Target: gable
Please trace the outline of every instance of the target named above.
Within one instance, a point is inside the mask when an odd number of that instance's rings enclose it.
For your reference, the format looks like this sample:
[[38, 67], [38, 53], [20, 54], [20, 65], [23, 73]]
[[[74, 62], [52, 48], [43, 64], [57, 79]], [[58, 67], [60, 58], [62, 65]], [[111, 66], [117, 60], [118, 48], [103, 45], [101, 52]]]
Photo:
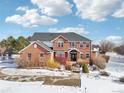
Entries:
[[68, 41], [68, 39], [61, 35], [59, 35], [59, 36], [55, 38], [50, 42], [61, 41], [63, 40], [64, 42], [67, 41]]
[[43, 45], [41, 45], [43, 44], [38, 42], [34, 42], [28, 45], [28, 46], [19, 51], [19, 53], [21, 53], [25, 51], [33, 51], [38, 50], [38, 49], [43, 51], [44, 52], [51, 52], [52, 50], [50, 48], [46, 47]]

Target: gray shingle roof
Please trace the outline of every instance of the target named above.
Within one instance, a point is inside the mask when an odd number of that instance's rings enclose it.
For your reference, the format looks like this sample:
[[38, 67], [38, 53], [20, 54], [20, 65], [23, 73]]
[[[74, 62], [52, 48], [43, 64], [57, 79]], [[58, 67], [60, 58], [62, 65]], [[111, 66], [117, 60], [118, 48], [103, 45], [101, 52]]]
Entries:
[[30, 41], [34, 41], [38, 40], [43, 41], [50, 41], [54, 39], [58, 36], [61, 35], [68, 39], [70, 41], [91, 41], [91, 40], [85, 37], [80, 35], [73, 32], [70, 32], [66, 33], [34, 33], [34, 34], [31, 38], [30, 36]]

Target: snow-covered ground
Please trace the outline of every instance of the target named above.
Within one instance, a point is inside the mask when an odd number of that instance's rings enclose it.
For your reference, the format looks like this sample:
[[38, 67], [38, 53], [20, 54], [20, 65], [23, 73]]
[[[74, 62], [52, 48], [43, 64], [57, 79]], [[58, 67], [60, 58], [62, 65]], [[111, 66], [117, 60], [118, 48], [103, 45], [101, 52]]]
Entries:
[[70, 73], [72, 72], [68, 71], [64, 70], [64, 71], [53, 70], [53, 71], [45, 69], [39, 68], [41, 69], [22, 69], [10, 68], [6, 68], [1, 71], [1, 72], [8, 75], [17, 75], [30, 76], [37, 76], [35, 75], [40, 76], [38, 75], [42, 76], [40, 75], [45, 76], [54, 76], [63, 77], [67, 77], [72, 74]]
[[42, 85], [43, 82], [20, 82], [8, 81], [0, 80], [0, 93], [124, 93], [124, 84], [120, 84], [109, 79], [102, 77], [97, 77], [91, 76], [84, 74], [82, 75], [81, 76], [81, 88], [77, 87], [73, 87], [61, 86], [45, 85]]
[[106, 71], [112, 73], [110, 74], [117, 77], [121, 77], [124, 76], [124, 63], [118, 62], [113, 62], [109, 61], [106, 68]]
[[0, 68], [13, 68], [18, 66], [14, 63], [0, 63]]
[[13, 59], [8, 59], [4, 60], [0, 60], [0, 68], [14, 68], [18, 66], [13, 62]]
[[[124, 84], [121, 83], [116, 81], [120, 76], [124, 76], [124, 64], [121, 62], [112, 62], [110, 60], [107, 66], [106, 71], [109, 71], [111, 74], [111, 76], [107, 77], [100, 76], [98, 72], [91, 72], [88, 74], [81, 74], [81, 88], [77, 87], [58, 86], [48, 85], [43, 85], [43, 82], [37, 81], [39, 82], [20, 82], [10, 81], [0, 80], [0, 93], [124, 93]], [[34, 74], [34, 71], [31, 71], [31, 73], [33, 72]], [[9, 69], [7, 71], [11, 69], [9, 67]], [[121, 61], [123, 61], [122, 59]], [[37, 72], [36, 70], [35, 72]]]

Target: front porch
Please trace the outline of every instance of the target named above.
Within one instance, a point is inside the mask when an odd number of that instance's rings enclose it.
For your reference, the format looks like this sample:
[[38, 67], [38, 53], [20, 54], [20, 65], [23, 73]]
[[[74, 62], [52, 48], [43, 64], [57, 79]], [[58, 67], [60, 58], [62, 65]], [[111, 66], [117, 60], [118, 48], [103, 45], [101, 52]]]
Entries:
[[86, 59], [83, 54], [81, 57], [81, 53], [82, 54], [78, 49], [72, 48], [74, 49], [70, 49], [66, 51], [56, 51], [53, 53], [54, 57], [54, 59], [61, 63], [61, 64], [65, 64], [64, 65], [68, 62], [71, 62], [71, 64], [76, 64], [79, 59], [86, 60], [88, 61], [85, 63], [89, 63], [89, 59]]

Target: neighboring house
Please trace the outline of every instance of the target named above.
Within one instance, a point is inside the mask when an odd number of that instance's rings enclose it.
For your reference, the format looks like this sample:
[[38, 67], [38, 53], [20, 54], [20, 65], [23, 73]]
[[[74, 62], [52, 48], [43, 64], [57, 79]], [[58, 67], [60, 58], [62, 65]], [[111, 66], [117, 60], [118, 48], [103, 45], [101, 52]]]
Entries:
[[65, 61], [69, 60], [67, 61], [75, 62], [79, 59], [84, 59], [88, 61], [90, 60], [91, 56], [91, 40], [85, 37], [78, 34], [71, 32], [67, 32], [69, 33], [34, 33], [34, 34], [30, 39], [31, 44], [30, 44], [19, 52], [20, 54], [20, 58], [27, 61], [36, 62], [44, 62], [49, 59], [61, 59], [59, 60], [64, 63], [61, 64], [65, 64]]
[[100, 53], [100, 49], [99, 45], [92, 45], [92, 59], [96, 58], [99, 53]]

